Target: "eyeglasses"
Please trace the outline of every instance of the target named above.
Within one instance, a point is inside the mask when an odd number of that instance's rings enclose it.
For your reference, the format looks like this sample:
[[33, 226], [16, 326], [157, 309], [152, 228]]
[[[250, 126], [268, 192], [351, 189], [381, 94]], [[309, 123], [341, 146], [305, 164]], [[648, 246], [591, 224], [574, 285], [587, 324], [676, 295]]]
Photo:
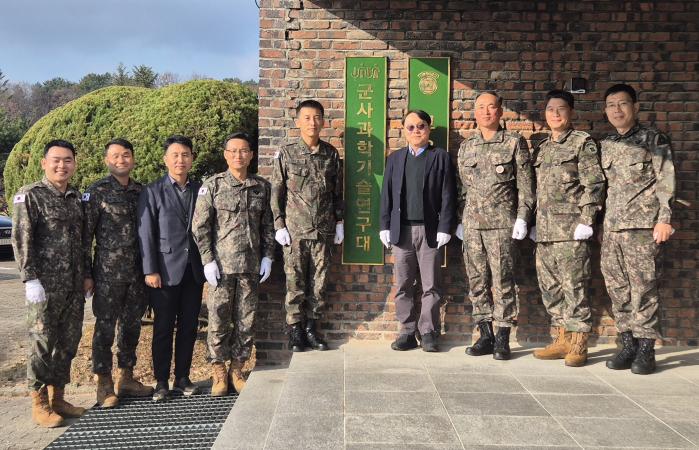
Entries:
[[626, 108], [631, 104], [628, 102], [622, 101], [615, 104], [616, 103], [607, 103], [605, 107], [607, 110], [611, 110], [622, 109]]
[[421, 123], [417, 125], [409, 125], [405, 126], [406, 130], [411, 133], [415, 131], [415, 129], [422, 131], [427, 127], [427, 124], [423, 123]]
[[247, 155], [253, 152], [249, 149], [224, 149], [225, 152], [229, 152], [233, 155], [241, 154], [239, 155]]

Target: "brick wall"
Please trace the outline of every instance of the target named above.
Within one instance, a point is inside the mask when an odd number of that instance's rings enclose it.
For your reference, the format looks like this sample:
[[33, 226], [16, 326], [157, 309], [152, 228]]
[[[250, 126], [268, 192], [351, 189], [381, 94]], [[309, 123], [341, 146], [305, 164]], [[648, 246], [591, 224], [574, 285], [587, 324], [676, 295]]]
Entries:
[[[640, 91], [641, 118], [672, 136], [678, 182], [678, 197], [692, 204], [688, 207], [676, 207], [672, 224], [679, 230], [666, 248], [662, 294], [662, 327], [665, 344], [698, 344], [699, 330], [697, 185], [699, 126], [699, 3], [682, 1], [389, 1], [347, 0], [326, 1], [262, 0], [260, 12], [260, 174], [269, 175], [271, 158], [278, 147], [299, 137], [293, 125], [293, 109], [300, 99], [316, 98], [326, 106], [326, 128], [323, 137], [343, 152], [344, 56], [385, 56], [389, 58], [388, 109], [388, 151], [401, 147], [400, 120], [407, 109], [407, 61], [410, 56], [451, 56], [452, 87], [450, 152], [454, 155], [461, 140], [474, 130], [473, 101], [479, 90], [497, 89], [505, 99], [505, 126], [537, 140], [545, 130], [542, 99], [549, 89], [565, 87], [571, 76], [588, 79], [588, 94], [576, 95], [577, 127], [599, 137], [610, 130], [601, 113], [603, 91], [613, 83], [628, 82]], [[342, 266], [336, 254], [330, 279], [329, 308], [323, 327], [330, 339], [392, 339], [397, 331], [391, 293], [392, 259], [388, 251], [386, 266]], [[531, 242], [521, 243], [517, 269], [520, 316], [516, 337], [521, 343], [547, 341], [550, 326], [537, 289]], [[470, 342], [473, 325], [459, 241], [455, 237], [448, 246], [449, 266], [445, 273], [445, 340], [461, 343]], [[283, 272], [275, 262], [275, 274], [262, 295], [258, 346], [262, 357], [272, 360], [287, 358], [283, 321]], [[597, 342], [613, 342], [616, 331], [609, 313], [609, 302], [599, 270], [599, 250], [596, 246], [593, 261], [594, 280], [591, 294]]]

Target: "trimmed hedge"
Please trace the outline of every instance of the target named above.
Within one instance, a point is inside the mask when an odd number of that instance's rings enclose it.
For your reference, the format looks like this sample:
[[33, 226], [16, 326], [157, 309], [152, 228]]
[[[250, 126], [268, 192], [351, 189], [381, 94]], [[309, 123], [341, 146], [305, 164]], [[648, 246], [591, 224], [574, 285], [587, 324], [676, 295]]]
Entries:
[[192, 175], [198, 179], [226, 169], [222, 151], [223, 138], [235, 131], [243, 131], [257, 136], [257, 98], [255, 93], [239, 84], [212, 80], [196, 80], [156, 90], [136, 87], [109, 87], [90, 93], [54, 110], [34, 124], [12, 150], [4, 169], [5, 195], [9, 203], [15, 192], [23, 185], [41, 179], [43, 173], [40, 166], [44, 144], [53, 139], [67, 139], [77, 147], [77, 170], [71, 182], [82, 190], [107, 174], [103, 159], [103, 145], [114, 137], [123, 137], [131, 141], [135, 149], [136, 166], [131, 176], [146, 184], [164, 175], [162, 142], [171, 134], [181, 134], [192, 138], [196, 155]]

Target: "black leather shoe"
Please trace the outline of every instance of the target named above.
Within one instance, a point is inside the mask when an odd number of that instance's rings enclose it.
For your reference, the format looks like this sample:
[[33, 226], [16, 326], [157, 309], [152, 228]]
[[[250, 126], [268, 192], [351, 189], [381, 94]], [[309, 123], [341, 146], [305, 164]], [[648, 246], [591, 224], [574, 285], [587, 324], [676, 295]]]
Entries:
[[401, 335], [391, 344], [391, 349], [398, 351], [403, 351], [413, 349], [418, 347], [418, 344], [414, 334], [407, 334]]
[[640, 338], [638, 351], [634, 360], [631, 366], [631, 372], [635, 374], [647, 375], [653, 373], [656, 368], [655, 354], [654, 347], [655, 340], [653, 339]]
[[290, 349], [294, 352], [303, 352], [306, 346], [306, 336], [304, 331], [302, 328], [301, 323], [296, 323], [291, 326], [289, 338], [289, 345]]
[[170, 399], [169, 388], [167, 380], [163, 382], [159, 381], [156, 385], [155, 390], [152, 397], [153, 401], [160, 402], [164, 402]]
[[320, 337], [316, 330], [316, 319], [307, 319], [305, 328], [306, 340], [308, 346], [316, 350], [323, 351], [328, 349], [327, 343]]
[[422, 350], [426, 352], [439, 352], [438, 339], [438, 333], [435, 331], [427, 333], [422, 335], [421, 346], [422, 344]]
[[466, 348], [465, 353], [471, 356], [481, 356], [493, 353], [494, 339], [492, 322], [483, 320], [477, 324], [480, 331], [480, 337], [473, 346]]
[[606, 361], [606, 365], [609, 369], [618, 370], [625, 370], [630, 369], [638, 351], [638, 340], [634, 338], [631, 331], [627, 331], [620, 334], [620, 338], [622, 345], [622, 349], [610, 360]]
[[200, 391], [199, 387], [193, 384], [188, 377], [183, 377], [176, 380], [175, 384], [172, 390], [180, 392], [185, 396], [197, 395]]
[[494, 338], [493, 353], [493, 358], [497, 360], [509, 360], [511, 356], [511, 352], [509, 344], [510, 335], [511, 327], [499, 327], [497, 333]]

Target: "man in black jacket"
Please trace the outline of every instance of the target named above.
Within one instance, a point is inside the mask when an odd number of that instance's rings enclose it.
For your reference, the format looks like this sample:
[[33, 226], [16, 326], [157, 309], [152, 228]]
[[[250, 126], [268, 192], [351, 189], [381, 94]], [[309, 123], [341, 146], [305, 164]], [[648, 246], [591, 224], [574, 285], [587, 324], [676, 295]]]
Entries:
[[[395, 267], [397, 291], [395, 296], [396, 316], [401, 325], [400, 336], [390, 346], [395, 350], [406, 350], [418, 347], [414, 331], [418, 330], [421, 336], [423, 350], [430, 352], [438, 351], [438, 337], [441, 331], [439, 309], [441, 297], [439, 248], [448, 242], [455, 217], [456, 197], [454, 168], [447, 151], [433, 146], [429, 141], [431, 117], [421, 109], [408, 112], [403, 121], [404, 132], [408, 146], [392, 153], [387, 159], [381, 199], [380, 240], [389, 249], [394, 244]], [[414, 308], [414, 297], [415, 283], [418, 269], [422, 284], [422, 305], [419, 317]]]

